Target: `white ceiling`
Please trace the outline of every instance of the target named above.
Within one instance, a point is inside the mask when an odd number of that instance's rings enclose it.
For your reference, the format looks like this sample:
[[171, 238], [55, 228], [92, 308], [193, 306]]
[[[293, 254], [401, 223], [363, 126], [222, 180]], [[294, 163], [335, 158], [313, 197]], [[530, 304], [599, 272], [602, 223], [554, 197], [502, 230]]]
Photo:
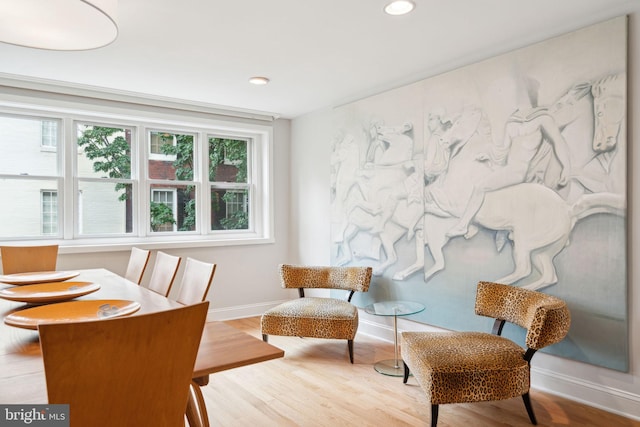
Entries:
[[[113, 44], [98, 50], [71, 52], [45, 51], [0, 43], [0, 73], [88, 86], [271, 113], [290, 119], [320, 109], [337, 105], [437, 74], [588, 25], [628, 13], [640, 11], [639, 1], [630, 0], [416, 0], [417, 6], [412, 14], [400, 17], [386, 16], [381, 10], [388, 0], [119, 0], [119, 37]], [[272, 82], [266, 86], [249, 85], [248, 78], [255, 75], [268, 76]]]

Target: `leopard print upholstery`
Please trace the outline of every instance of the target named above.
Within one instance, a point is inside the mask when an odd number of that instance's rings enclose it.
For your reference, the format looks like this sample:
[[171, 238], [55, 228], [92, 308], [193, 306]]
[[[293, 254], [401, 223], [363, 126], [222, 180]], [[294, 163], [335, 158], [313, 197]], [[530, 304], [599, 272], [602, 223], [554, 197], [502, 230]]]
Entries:
[[325, 267], [299, 266], [280, 264], [279, 269], [281, 280], [281, 284], [283, 288], [316, 288], [335, 289], [352, 290], [362, 292], [367, 292], [370, 284], [372, 272], [372, 268], [368, 267]]
[[358, 309], [349, 302], [333, 298], [326, 298], [306, 297], [285, 302], [264, 313], [261, 320], [262, 334], [272, 335], [295, 336], [338, 339], [354, 339], [358, 326]]
[[[506, 338], [488, 333], [476, 332], [402, 332], [400, 340], [402, 359], [424, 391], [431, 405], [505, 399], [528, 394], [530, 385], [530, 364], [525, 358], [525, 349]], [[505, 320], [527, 328], [526, 344], [529, 349], [536, 350], [562, 340], [568, 332], [570, 324], [570, 314], [563, 300], [549, 295], [516, 287], [488, 282], [479, 282], [475, 310], [477, 314]]]
[[[357, 332], [359, 321], [357, 308], [349, 302], [341, 299], [328, 297], [304, 297], [282, 303], [275, 307], [266, 311], [261, 318], [261, 330], [264, 338], [269, 335], [292, 336], [322, 338], [353, 340]], [[282, 288], [319, 288], [349, 290], [364, 292], [368, 291], [372, 274], [372, 267], [312, 267], [287, 265], [283, 264], [279, 266]], [[349, 356], [353, 357], [351, 343]]]
[[425, 392], [428, 400], [433, 404], [456, 403], [497, 400], [520, 396], [529, 390], [529, 367], [522, 348], [508, 339], [487, 333], [469, 332], [402, 332], [401, 337], [401, 352], [403, 361], [407, 364], [417, 381]]
[[540, 292], [532, 291], [512, 286], [488, 282], [478, 282], [475, 310], [476, 314], [508, 321], [527, 329], [526, 346], [536, 350], [561, 341], [568, 332], [570, 324], [570, 313], [565, 302], [560, 299]]

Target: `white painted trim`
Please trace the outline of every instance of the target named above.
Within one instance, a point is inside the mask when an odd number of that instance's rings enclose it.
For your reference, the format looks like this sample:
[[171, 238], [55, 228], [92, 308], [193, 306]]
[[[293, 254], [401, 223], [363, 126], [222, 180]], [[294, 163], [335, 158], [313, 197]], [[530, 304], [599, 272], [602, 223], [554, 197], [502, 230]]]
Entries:
[[629, 418], [640, 421], [640, 396], [626, 391], [585, 380], [542, 368], [537, 368], [532, 366], [531, 387], [591, 406]]
[[281, 300], [279, 301], [266, 302], [257, 304], [243, 305], [230, 307], [209, 309], [207, 321], [220, 321], [237, 319], [249, 317], [261, 316], [266, 311], [288, 300]]
[[134, 105], [164, 108], [216, 115], [217, 116], [250, 119], [271, 122], [280, 116], [275, 113], [237, 108], [181, 99], [144, 94], [128, 91], [103, 88], [95, 86], [32, 77], [22, 76], [6, 73], [0, 73], [0, 86], [15, 88], [31, 91], [68, 96], [81, 99], [87, 99], [105, 101], [110, 101], [123, 104], [130, 104], [129, 109]]

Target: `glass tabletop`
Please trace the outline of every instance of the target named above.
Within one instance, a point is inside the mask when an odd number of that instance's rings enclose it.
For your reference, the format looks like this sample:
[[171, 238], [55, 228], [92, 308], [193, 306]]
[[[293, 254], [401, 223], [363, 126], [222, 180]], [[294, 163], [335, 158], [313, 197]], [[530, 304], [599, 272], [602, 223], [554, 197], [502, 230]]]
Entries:
[[424, 310], [425, 306], [421, 303], [406, 301], [381, 301], [369, 305], [364, 308], [365, 313], [382, 316], [404, 316], [418, 313]]

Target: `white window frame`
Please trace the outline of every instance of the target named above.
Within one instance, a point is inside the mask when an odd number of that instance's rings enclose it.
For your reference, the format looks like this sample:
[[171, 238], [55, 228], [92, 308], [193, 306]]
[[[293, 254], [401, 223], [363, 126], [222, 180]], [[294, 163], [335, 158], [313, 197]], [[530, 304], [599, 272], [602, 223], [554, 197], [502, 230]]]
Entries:
[[[191, 181], [172, 179], [151, 178], [149, 175], [150, 166], [149, 161], [153, 160], [158, 161], [171, 162], [175, 161], [176, 156], [164, 156], [164, 158], [147, 158], [140, 170], [145, 171], [146, 184], [150, 190], [156, 188], [163, 188], [162, 186], [175, 190], [176, 209], [174, 212], [176, 223], [173, 231], [151, 231], [151, 219], [149, 215], [145, 226], [151, 235], [157, 235], [160, 233], [188, 235], [201, 234], [203, 225], [200, 220], [205, 214], [201, 209], [205, 207], [202, 202], [201, 185], [202, 179], [200, 161], [201, 156], [200, 149], [201, 132], [197, 132], [192, 129], [170, 127], [164, 128], [159, 132], [172, 134], [174, 142], [177, 146], [177, 135], [193, 136], [193, 177]], [[177, 193], [177, 187], [182, 187], [185, 186], [191, 186], [195, 188], [196, 212], [196, 219], [195, 230], [179, 230], [178, 224]], [[144, 142], [146, 149], [141, 151], [150, 152], [150, 136], [152, 132], [147, 129], [147, 138]], [[146, 193], [151, 195], [150, 191]]]
[[[42, 223], [42, 190], [57, 189], [58, 193], [58, 204], [64, 199], [62, 164], [62, 150], [42, 150], [42, 128], [44, 122], [59, 122], [60, 118], [51, 112], [33, 111], [23, 111], [4, 108], [0, 101], [0, 115], [9, 119], [13, 119], [36, 122], [40, 122], [37, 130], [33, 129], [29, 138], [33, 138], [33, 143], [37, 144], [34, 148], [39, 152], [47, 152], [42, 155], [50, 159], [54, 158], [55, 168], [50, 170], [31, 170], [21, 158], [15, 165], [20, 167], [14, 171], [0, 170], [0, 179], [9, 182], [28, 183], [49, 182], [33, 193], [33, 198], [29, 208], [34, 215], [28, 221], [38, 233], [14, 236], [0, 236], [0, 241], [25, 241], [55, 239], [61, 237], [62, 231], [60, 216], [60, 208], [58, 208], [58, 221], [56, 233], [44, 235]], [[13, 146], [22, 146], [20, 143]], [[6, 151], [2, 156], [7, 156]], [[9, 205], [6, 199], [5, 204]], [[26, 166], [23, 170], [22, 166]]]
[[[96, 120], [82, 120], [70, 119], [72, 136], [71, 141], [73, 149], [67, 151], [66, 162], [72, 166], [72, 172], [73, 180], [66, 180], [74, 183], [68, 194], [77, 194], [76, 199], [72, 200], [74, 216], [73, 226], [69, 228], [73, 233], [73, 239], [82, 240], [87, 240], [99, 238], [112, 238], [136, 236], [139, 226], [135, 220], [140, 203], [136, 189], [137, 185], [136, 153], [137, 149], [137, 128], [129, 124], [123, 123], [117, 121], [103, 122]], [[78, 144], [78, 128], [82, 125], [116, 128], [131, 131], [131, 178], [110, 178], [105, 176], [93, 177], [79, 174], [79, 156], [83, 150]], [[102, 184], [109, 183], [113, 185], [120, 184], [131, 185], [134, 202], [132, 204], [132, 213], [133, 229], [128, 233], [89, 233], [83, 229], [84, 213], [81, 209], [89, 204], [84, 201], [91, 193], [83, 193], [82, 184], [92, 184], [90, 183]], [[71, 215], [67, 214], [66, 219]]]
[[[248, 226], [247, 230], [212, 230], [212, 224], [209, 224], [209, 233], [255, 232], [256, 227], [260, 227], [260, 218], [256, 215], [254, 205], [259, 203], [259, 199], [254, 196], [254, 185], [251, 184], [256, 181], [255, 177], [260, 169], [252, 167], [256, 163], [254, 159], [257, 155], [257, 150], [255, 137], [244, 135], [234, 135], [222, 133], [207, 134], [206, 140], [208, 148], [208, 142], [210, 138], [245, 140], [247, 148], [247, 183], [224, 182], [208, 181], [209, 198], [212, 190], [224, 190], [233, 191], [246, 190], [248, 194], [248, 203], [249, 207]], [[223, 164], [232, 166], [234, 162], [228, 161], [225, 151], [223, 160]], [[207, 176], [208, 178], [209, 157], [207, 148]]]
[[[84, 99], [73, 102], [50, 102], [45, 91], [40, 98], [30, 95], [18, 103], [7, 101], [5, 96], [0, 93], [0, 114], [35, 117], [44, 117], [59, 120], [57, 148], [61, 174], [58, 179], [59, 236], [24, 237], [0, 236], [0, 240], [37, 240], [55, 243], [67, 248], [76, 247], [83, 251], [102, 251], [110, 248], [121, 250], [134, 246], [152, 248], [173, 248], [274, 243], [273, 192], [273, 174], [271, 169], [273, 146], [273, 127], [257, 113], [257, 120], [252, 120], [254, 113], [249, 114], [243, 119], [227, 120], [214, 112], [193, 114], [187, 109], [170, 110], [175, 106], [168, 104], [161, 109], [153, 112], [137, 109], [137, 103], [122, 103], [115, 107], [94, 99], [95, 104], [87, 105]], [[75, 122], [92, 123], [100, 125], [128, 126], [134, 130], [132, 149], [132, 175], [131, 180], [133, 193], [139, 197], [134, 204], [133, 232], [128, 235], [81, 235], [78, 226], [80, 204], [84, 202], [79, 192], [75, 170], [78, 151], [75, 140]], [[150, 198], [149, 181], [145, 175], [149, 154], [144, 144], [146, 133], [149, 129], [167, 130], [197, 134], [198, 147], [194, 149], [196, 155], [194, 168], [198, 168], [202, 181], [195, 182], [197, 219], [196, 232], [151, 233], [148, 207]], [[252, 141], [249, 161], [252, 177], [249, 206], [251, 230], [210, 230], [210, 186], [207, 165], [207, 136], [212, 134], [236, 138], [248, 138]], [[184, 185], [182, 181], [171, 181], [168, 185]]]

